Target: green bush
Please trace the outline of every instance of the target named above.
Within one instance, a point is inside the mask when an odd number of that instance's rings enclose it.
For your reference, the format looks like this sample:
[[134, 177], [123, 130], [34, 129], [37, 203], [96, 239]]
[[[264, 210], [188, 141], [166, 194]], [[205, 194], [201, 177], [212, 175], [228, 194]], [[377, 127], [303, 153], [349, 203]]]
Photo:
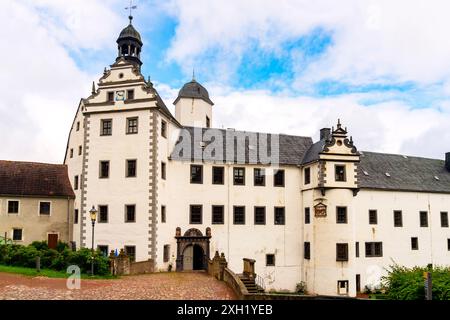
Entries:
[[425, 300], [424, 278], [423, 276], [424, 272], [431, 272], [432, 280], [432, 295], [434, 300], [450, 300], [450, 267], [436, 267], [432, 268], [426, 267], [420, 267], [408, 268], [397, 265], [392, 265], [386, 276], [382, 277], [382, 283], [385, 288], [390, 299], [401, 300]]
[[[0, 245], [0, 264], [13, 266], [34, 268], [36, 265], [36, 258], [40, 256], [40, 264], [42, 269], [48, 269], [60, 271], [66, 270], [68, 266], [73, 265], [79, 266], [82, 273], [89, 273], [91, 269], [92, 253], [90, 249], [82, 248], [77, 251], [70, 250], [67, 244], [60, 242], [57, 246], [57, 250], [49, 249], [45, 241], [43, 242], [34, 242], [27, 246], [11, 244], [5, 245]], [[104, 257], [99, 250], [93, 254], [94, 260], [94, 273], [98, 275], [105, 275], [109, 274], [109, 262], [108, 257]]]

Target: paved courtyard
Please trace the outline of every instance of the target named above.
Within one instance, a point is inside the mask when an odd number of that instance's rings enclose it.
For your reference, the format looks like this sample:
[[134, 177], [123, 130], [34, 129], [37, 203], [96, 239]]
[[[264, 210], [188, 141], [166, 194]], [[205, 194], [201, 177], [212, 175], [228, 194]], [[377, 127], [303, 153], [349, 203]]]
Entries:
[[236, 299], [235, 294], [226, 284], [204, 273], [173, 273], [159, 273], [135, 276], [126, 276], [113, 280], [81, 280], [81, 288], [77, 290], [69, 290], [66, 286], [66, 279], [60, 279], [40, 277], [30, 277], [6, 273], [0, 273], [0, 299], [18, 299], [33, 300], [37, 299], [48, 300], [59, 300], [63, 299], [74, 300], [85, 300], [130, 299], [134, 300], [141, 299], [164, 299], [175, 300], [179, 299], [194, 300]]

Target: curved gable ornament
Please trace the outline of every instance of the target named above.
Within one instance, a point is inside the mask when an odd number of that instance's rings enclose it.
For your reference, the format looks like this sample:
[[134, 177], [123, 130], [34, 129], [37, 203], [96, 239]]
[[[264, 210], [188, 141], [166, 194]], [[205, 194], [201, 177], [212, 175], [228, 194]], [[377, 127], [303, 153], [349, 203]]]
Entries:
[[184, 237], [203, 237], [203, 235], [201, 231], [195, 228], [190, 228], [192, 229], [188, 229], [184, 234]]

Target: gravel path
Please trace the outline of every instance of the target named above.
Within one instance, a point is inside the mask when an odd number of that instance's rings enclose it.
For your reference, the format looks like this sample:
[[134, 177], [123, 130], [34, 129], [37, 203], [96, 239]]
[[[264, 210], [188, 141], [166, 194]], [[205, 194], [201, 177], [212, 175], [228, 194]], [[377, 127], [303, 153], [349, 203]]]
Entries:
[[187, 273], [172, 272], [133, 276], [125, 276], [115, 280], [81, 280], [81, 289], [67, 290], [66, 279], [60, 279], [40, 277], [30, 277], [7, 273], [0, 273], [0, 300], [9, 300], [13, 299], [28, 300], [114, 300], [118, 299], [137, 300], [141, 299], [150, 300], [159, 299], [176, 300], [180, 299], [189, 300], [217, 300], [236, 299], [235, 293], [223, 282], [219, 281], [203, 272]]

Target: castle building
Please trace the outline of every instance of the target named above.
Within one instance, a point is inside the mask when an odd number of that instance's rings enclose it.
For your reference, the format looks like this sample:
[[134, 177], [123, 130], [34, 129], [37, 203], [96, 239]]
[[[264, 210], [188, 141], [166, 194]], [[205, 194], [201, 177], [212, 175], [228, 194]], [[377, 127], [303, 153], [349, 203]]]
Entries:
[[442, 160], [359, 151], [347, 130], [338, 120], [337, 127], [320, 130], [320, 140], [314, 143], [310, 137], [259, 133], [213, 128], [213, 103], [206, 89], [194, 79], [183, 86], [174, 102], [175, 117], [169, 110], [151, 82], [142, 75], [140, 57], [143, 41], [131, 21], [117, 39], [118, 55], [115, 62], [105, 71], [89, 97], [80, 101], [70, 132], [64, 161], [75, 193], [73, 239], [78, 247], [89, 247], [91, 242], [90, 207], [95, 206], [99, 212], [95, 232], [95, 245], [105, 253], [122, 248], [137, 261], [152, 259], [158, 271], [204, 269], [208, 258], [216, 251], [224, 253], [232, 270], [241, 271], [243, 258], [256, 259], [256, 272], [264, 281], [267, 289], [295, 290], [297, 284], [304, 282], [309, 293], [354, 296], [366, 286], [377, 282], [384, 271], [393, 262], [408, 266], [433, 264], [450, 265], [450, 230], [448, 226], [448, 213], [450, 209], [450, 153]]

